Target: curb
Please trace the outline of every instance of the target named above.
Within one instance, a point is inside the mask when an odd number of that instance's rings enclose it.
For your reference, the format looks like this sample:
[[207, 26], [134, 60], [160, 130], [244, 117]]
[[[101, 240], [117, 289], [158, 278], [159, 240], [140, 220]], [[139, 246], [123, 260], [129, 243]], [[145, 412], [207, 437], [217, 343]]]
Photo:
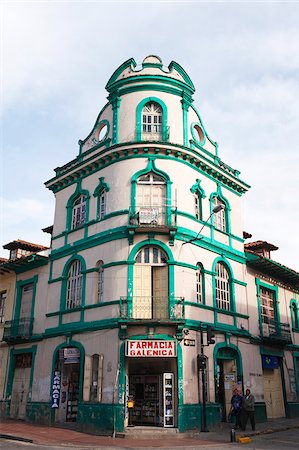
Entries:
[[14, 440], [23, 442], [32, 443], [33, 443], [33, 441], [32, 439], [24, 438], [8, 434], [5, 434], [1, 433], [0, 436], [0, 438], [10, 440]]

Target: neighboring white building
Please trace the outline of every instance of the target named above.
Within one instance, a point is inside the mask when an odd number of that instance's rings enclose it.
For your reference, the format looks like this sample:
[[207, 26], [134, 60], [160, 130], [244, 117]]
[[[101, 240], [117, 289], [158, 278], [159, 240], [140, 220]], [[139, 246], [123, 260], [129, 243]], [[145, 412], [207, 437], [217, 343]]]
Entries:
[[[138, 67], [133, 59], [124, 62], [107, 82], [108, 102], [101, 110], [91, 132], [80, 144], [79, 154], [74, 160], [55, 170], [55, 177], [45, 184], [55, 195], [56, 203], [51, 252], [46, 266], [49, 279], [41, 278], [40, 293], [35, 299], [34, 324], [30, 338], [15, 336], [7, 326], [6, 341], [13, 346], [4, 399], [7, 415], [12, 414], [11, 397], [16, 396], [14, 359], [16, 348], [25, 354], [35, 352], [28, 381], [27, 419], [47, 423], [75, 422], [82, 429], [123, 431], [128, 424], [176, 427], [181, 431], [205, 427], [203, 416], [210, 427], [227, 418], [233, 387], [251, 388], [256, 398], [256, 419], [299, 415], [298, 388], [299, 358], [298, 292], [299, 274], [271, 260], [270, 253], [275, 247], [262, 241], [244, 245], [241, 196], [250, 188], [240, 177], [240, 173], [223, 162], [219, 157], [217, 144], [210, 138], [193, 103], [194, 86], [184, 69], [174, 61], [166, 68], [159, 57], [150, 55]], [[199, 369], [202, 363], [205, 367], [203, 381]], [[22, 272], [22, 284], [26, 283], [27, 272]], [[9, 262], [4, 266], [14, 270]]]

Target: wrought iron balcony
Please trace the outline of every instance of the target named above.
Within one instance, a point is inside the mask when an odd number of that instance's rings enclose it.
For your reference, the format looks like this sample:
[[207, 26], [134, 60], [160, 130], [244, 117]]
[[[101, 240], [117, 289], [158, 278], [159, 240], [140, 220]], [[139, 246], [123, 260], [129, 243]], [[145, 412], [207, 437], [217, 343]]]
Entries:
[[275, 342], [286, 343], [291, 343], [291, 336], [290, 325], [287, 323], [282, 323], [269, 318], [268, 318], [266, 323], [262, 323], [262, 336], [263, 340]]
[[[184, 298], [175, 298], [170, 300], [168, 297], [142, 296], [135, 296], [129, 301], [127, 297], [121, 297], [120, 302], [120, 318], [125, 319], [147, 320], [168, 321], [175, 321], [175, 322], [184, 320], [185, 316], [184, 303]], [[131, 303], [130, 308], [129, 306], [129, 302]]]
[[172, 228], [176, 227], [176, 220], [177, 216], [175, 207], [170, 209], [165, 205], [146, 205], [142, 206], [136, 206], [135, 210], [129, 209], [129, 225], [138, 228]]
[[33, 323], [34, 319], [32, 318], [22, 318], [18, 320], [9, 321], [5, 321], [4, 325], [4, 329], [3, 340], [9, 342], [16, 340], [22, 340], [26, 341], [31, 338], [32, 334], [33, 327]]

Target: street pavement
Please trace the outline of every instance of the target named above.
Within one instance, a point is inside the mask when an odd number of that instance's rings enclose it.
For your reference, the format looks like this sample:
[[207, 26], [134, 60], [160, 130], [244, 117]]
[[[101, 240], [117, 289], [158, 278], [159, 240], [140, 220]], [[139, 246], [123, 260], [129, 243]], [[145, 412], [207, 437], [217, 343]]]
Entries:
[[[166, 450], [171, 450], [178, 449], [182, 450], [203, 449], [217, 450], [227, 447], [238, 449], [240, 445], [235, 443], [231, 444], [231, 432], [232, 424], [224, 423], [220, 424], [219, 428], [211, 430], [207, 432], [167, 434], [163, 436], [163, 430], [159, 429], [144, 427], [136, 427], [136, 433], [131, 431], [130, 436], [120, 437], [100, 436], [83, 433], [65, 428], [54, 427], [50, 427], [19, 421], [7, 420], [0, 423], [0, 447], [9, 449], [20, 448], [41, 448], [38, 446], [46, 446], [53, 449], [56, 448], [66, 447], [78, 450], [94, 450], [98, 449], [103, 450], [140, 449], [153, 450], [159, 448]], [[299, 418], [294, 419], [276, 419], [257, 425], [256, 431], [240, 432], [236, 431], [237, 438], [243, 436], [254, 437], [252, 436], [262, 437], [268, 434], [281, 432], [286, 430], [299, 429]], [[10, 444], [15, 442], [15, 448]], [[249, 450], [250, 444], [246, 448]]]

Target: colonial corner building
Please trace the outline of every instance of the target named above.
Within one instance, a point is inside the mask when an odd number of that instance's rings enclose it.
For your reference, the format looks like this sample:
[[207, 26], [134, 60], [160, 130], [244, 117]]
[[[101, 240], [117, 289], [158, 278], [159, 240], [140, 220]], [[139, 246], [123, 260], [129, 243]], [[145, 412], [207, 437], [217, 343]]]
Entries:
[[150, 55], [139, 65], [131, 58], [114, 71], [107, 84], [108, 101], [101, 110], [88, 136], [79, 142], [79, 151], [73, 160], [54, 170], [56, 175], [45, 184], [55, 195], [56, 206], [53, 224], [43, 230], [51, 235], [50, 249], [18, 239], [3, 246], [10, 252], [9, 258], [0, 260], [0, 396], [1, 416], [47, 424], [75, 424], [78, 429], [100, 433], [124, 432], [129, 425], [177, 428], [179, 432], [202, 428], [203, 419], [212, 428], [227, 420], [233, 390], [250, 388], [255, 396], [257, 422], [271, 417], [299, 417], [299, 317], [298, 308], [299, 274], [272, 259], [272, 253], [278, 248], [265, 241], [245, 241], [252, 236], [242, 230], [242, 197], [250, 186], [240, 178], [240, 172], [222, 161], [216, 143], [211, 139], [193, 102], [194, 86], [186, 71], [174, 61], [167, 68], [158, 57]]

